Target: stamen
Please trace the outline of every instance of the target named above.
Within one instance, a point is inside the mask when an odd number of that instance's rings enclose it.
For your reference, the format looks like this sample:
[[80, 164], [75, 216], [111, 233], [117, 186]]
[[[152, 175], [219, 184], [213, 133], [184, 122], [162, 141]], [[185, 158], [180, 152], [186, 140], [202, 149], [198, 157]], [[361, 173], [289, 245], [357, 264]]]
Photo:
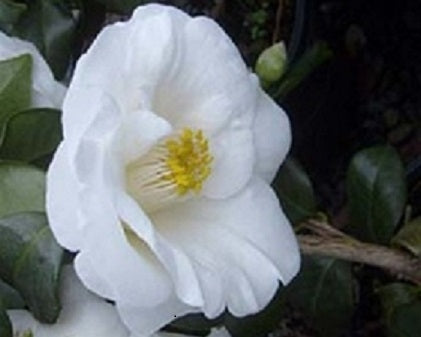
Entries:
[[213, 159], [210, 153], [208, 141], [201, 130], [193, 130], [185, 127], [178, 135], [167, 138], [160, 142], [145, 155], [127, 166], [127, 188], [129, 193], [145, 208], [150, 211], [164, 206], [177, 200], [183, 200], [195, 194], [199, 194], [203, 186], [203, 184], [211, 173], [211, 164]]

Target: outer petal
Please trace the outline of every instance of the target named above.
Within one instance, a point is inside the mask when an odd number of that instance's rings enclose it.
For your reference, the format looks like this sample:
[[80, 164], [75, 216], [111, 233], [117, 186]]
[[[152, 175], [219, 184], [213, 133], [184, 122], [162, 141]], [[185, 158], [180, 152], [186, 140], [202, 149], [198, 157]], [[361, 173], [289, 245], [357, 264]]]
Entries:
[[130, 330], [135, 331], [141, 331], [145, 336], [149, 336], [173, 320], [186, 314], [200, 311], [183, 303], [174, 296], [160, 305], [152, 307], [145, 307], [143, 308], [130, 306], [123, 303], [117, 303], [118, 310], [123, 320]]
[[110, 299], [115, 297], [111, 287], [108, 283], [99, 272], [100, 268], [93, 263], [90, 256], [89, 251], [87, 252], [83, 251], [78, 253], [74, 261], [74, 265], [75, 269], [81, 280], [85, 280], [86, 284], [90, 285], [89, 288], [94, 290], [94, 292], [104, 298]]
[[[151, 110], [151, 101], [154, 89], [162, 77], [166, 75], [168, 71], [167, 67], [173, 62], [173, 47], [174, 21], [178, 20], [180, 14], [174, 10], [165, 10], [161, 7], [152, 5], [143, 6], [135, 12], [132, 19], [126, 22], [113, 24], [102, 30], [87, 52], [78, 62], [70, 89], [84, 87], [99, 87], [105, 92], [112, 96], [124, 113], [135, 110]], [[82, 111], [72, 113], [83, 114]]]
[[291, 143], [291, 133], [290, 124], [287, 116], [283, 110], [266, 94], [260, 89], [258, 101], [256, 117], [253, 130], [254, 134], [254, 139], [257, 155], [255, 163], [255, 172], [269, 183], [273, 180], [279, 167], [289, 150]]
[[278, 278], [286, 285], [298, 271], [300, 258], [297, 243], [292, 230], [281, 210], [275, 195], [268, 185], [259, 179], [254, 179], [244, 190], [234, 197], [224, 201], [194, 200], [156, 213], [152, 217], [160, 233], [170, 241], [182, 247], [193, 261], [201, 282], [205, 300], [204, 311], [210, 318], [218, 315], [226, 304], [231, 312], [240, 316], [256, 312], [264, 307], [272, 297], [278, 286]]
[[257, 90], [255, 79], [249, 76], [249, 72], [237, 49], [229, 38], [215, 22], [204, 17], [199, 17], [187, 20], [183, 30], [179, 33], [174, 61], [170, 71], [157, 87], [154, 102], [154, 109], [178, 128], [189, 126], [201, 128], [210, 133], [216, 132], [234, 116], [250, 121], [253, 115]]
[[38, 107], [45, 107], [60, 108], [65, 94], [65, 87], [59, 83], [55, 81], [52, 73], [48, 66], [34, 45], [26, 41], [15, 38], [9, 37], [0, 31], [0, 60], [15, 57], [22, 54], [28, 53], [32, 55], [33, 59], [33, 77], [32, 75], [33, 87], [32, 95], [33, 102], [33, 106]]
[[52, 230], [59, 243], [63, 246], [72, 251], [76, 251], [80, 246], [80, 239], [82, 225], [80, 215], [80, 205], [78, 197], [78, 185], [72, 166], [69, 161], [66, 145], [61, 142], [55, 154], [47, 175], [47, 184], [46, 205], [49, 222]]

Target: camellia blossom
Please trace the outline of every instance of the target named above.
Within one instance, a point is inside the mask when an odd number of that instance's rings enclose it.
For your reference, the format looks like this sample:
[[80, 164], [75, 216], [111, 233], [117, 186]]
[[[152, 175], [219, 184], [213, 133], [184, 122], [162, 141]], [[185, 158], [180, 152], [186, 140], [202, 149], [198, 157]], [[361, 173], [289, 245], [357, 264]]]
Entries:
[[60, 109], [62, 104], [65, 93], [65, 87], [61, 84], [54, 80], [52, 72], [36, 48], [32, 43], [15, 38], [9, 37], [0, 31], [0, 61], [19, 56], [23, 54], [30, 54], [32, 57], [32, 66], [33, 70], [32, 75], [32, 89], [31, 96], [32, 102], [32, 107], [47, 107]]
[[149, 335], [179, 316], [194, 312], [203, 312], [209, 318], [217, 317], [227, 308], [233, 315], [242, 316], [257, 312], [267, 305], [281, 282], [286, 285], [299, 270], [300, 258], [296, 239], [270, 184], [289, 148], [291, 139], [289, 121], [284, 112], [260, 89], [257, 77], [249, 71], [233, 43], [215, 22], [205, 17], [193, 18], [175, 8], [157, 5], [150, 5], [137, 8], [129, 21], [108, 26], [101, 32], [85, 55], [79, 60], [64, 103], [62, 118], [64, 138], [55, 155], [47, 175], [47, 208], [50, 225], [59, 243], [76, 254], [75, 267], [78, 275], [89, 289], [114, 302], [123, 320], [130, 330]]

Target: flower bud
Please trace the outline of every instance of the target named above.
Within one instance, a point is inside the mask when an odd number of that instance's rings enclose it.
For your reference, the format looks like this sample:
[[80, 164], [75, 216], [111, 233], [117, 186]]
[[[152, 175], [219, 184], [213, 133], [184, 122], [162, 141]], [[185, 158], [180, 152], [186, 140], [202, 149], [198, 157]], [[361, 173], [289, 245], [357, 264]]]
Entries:
[[256, 63], [255, 70], [263, 84], [269, 84], [278, 81], [284, 73], [286, 68], [287, 59], [287, 55], [286, 48], [284, 42], [279, 42], [264, 50], [260, 55]]

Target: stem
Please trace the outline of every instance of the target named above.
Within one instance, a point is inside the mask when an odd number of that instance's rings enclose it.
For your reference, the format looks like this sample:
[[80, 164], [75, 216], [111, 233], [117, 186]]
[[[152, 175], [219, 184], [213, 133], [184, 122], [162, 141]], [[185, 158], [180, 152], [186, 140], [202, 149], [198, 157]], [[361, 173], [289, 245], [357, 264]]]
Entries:
[[276, 13], [275, 23], [275, 27], [272, 38], [272, 44], [274, 44], [279, 41], [280, 35], [281, 25], [283, 10], [283, 1], [285, 0], [279, 0], [278, 3], [278, 7]]
[[[350, 237], [327, 224], [313, 221], [305, 224], [305, 228], [310, 228], [315, 227], [316, 234], [297, 235], [302, 253], [306, 255], [316, 255], [327, 256], [348, 261], [366, 264], [372, 266], [382, 268], [395, 275], [399, 278], [402, 278], [421, 286], [421, 260], [403, 251], [374, 244], [362, 242]], [[325, 227], [325, 233], [320, 231]]]

